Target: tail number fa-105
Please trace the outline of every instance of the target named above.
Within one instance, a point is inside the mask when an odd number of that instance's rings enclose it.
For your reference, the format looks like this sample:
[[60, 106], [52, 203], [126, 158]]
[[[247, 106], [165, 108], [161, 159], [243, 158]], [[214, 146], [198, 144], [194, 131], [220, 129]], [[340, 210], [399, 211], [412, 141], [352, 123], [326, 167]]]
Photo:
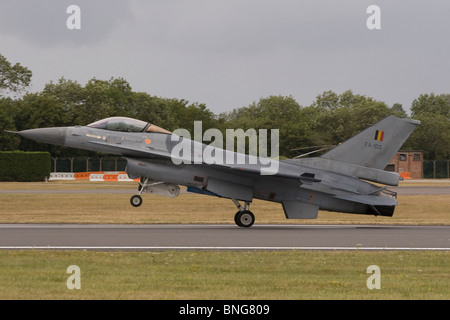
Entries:
[[382, 145], [378, 143], [367, 142], [366, 140], [365, 145], [365, 147], [372, 148], [379, 150], [381, 150], [382, 149]]

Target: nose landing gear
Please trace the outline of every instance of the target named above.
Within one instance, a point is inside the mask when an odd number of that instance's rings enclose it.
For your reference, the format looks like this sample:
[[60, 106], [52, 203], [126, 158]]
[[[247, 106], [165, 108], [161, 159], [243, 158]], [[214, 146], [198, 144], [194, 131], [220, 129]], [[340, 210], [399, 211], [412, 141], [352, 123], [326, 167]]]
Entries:
[[143, 177], [140, 181], [138, 189], [138, 194], [131, 197], [130, 200], [131, 205], [135, 207], [139, 207], [143, 202], [141, 194], [145, 192], [159, 195], [171, 198], [177, 197], [180, 193], [180, 189], [178, 185], [170, 183], [163, 181], [155, 180]]
[[130, 202], [132, 206], [137, 207], [141, 206], [143, 201], [141, 195], [142, 193], [147, 191], [147, 188], [154, 186], [156, 186], [161, 184], [164, 183], [159, 181], [155, 182], [149, 182], [149, 178], [141, 178], [138, 189], [138, 194], [134, 195], [130, 198]]
[[130, 199], [130, 202], [133, 207], [137, 207], [141, 206], [143, 201], [141, 195], [145, 190], [148, 184], [148, 178], [141, 178], [138, 189], [138, 193], [137, 195], [133, 195]]

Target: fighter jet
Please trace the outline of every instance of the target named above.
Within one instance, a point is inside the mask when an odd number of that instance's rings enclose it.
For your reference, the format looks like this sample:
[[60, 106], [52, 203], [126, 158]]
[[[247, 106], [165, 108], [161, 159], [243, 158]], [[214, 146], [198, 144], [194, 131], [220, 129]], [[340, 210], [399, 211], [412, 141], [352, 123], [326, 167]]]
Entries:
[[[114, 117], [103, 119], [85, 126], [42, 128], [26, 130], [17, 132], [20, 136], [41, 142], [63, 146], [119, 155], [127, 160], [126, 172], [133, 179], [140, 178], [137, 194], [133, 195], [130, 200], [131, 206], [138, 207], [142, 205], [142, 193], [147, 192], [172, 197], [178, 196], [180, 192], [180, 185], [187, 187], [187, 191], [212, 196], [231, 199], [238, 209], [234, 221], [240, 227], [250, 227], [255, 223], [255, 215], [249, 210], [253, 199], [258, 199], [280, 203], [287, 219], [313, 219], [318, 217], [319, 210], [381, 216], [392, 216], [397, 202], [396, 193], [388, 189], [388, 186], [397, 186], [401, 178], [398, 173], [385, 171], [385, 167], [420, 122], [416, 120], [389, 116], [318, 157], [282, 160], [260, 159], [245, 155], [244, 161], [236, 161], [242, 158], [242, 154], [210, 146], [172, 133], [155, 125], [140, 120], [123, 117]], [[200, 156], [207, 151], [211, 155], [232, 161], [210, 161]]]

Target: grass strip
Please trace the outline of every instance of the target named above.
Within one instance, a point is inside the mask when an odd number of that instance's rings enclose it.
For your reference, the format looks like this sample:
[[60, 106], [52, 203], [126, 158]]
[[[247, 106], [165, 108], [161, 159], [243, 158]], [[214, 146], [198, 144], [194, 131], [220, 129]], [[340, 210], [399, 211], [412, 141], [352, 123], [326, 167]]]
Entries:
[[[444, 299], [450, 299], [449, 252], [417, 252], [395, 251], [372, 252], [352, 251], [339, 252], [329, 251], [187, 251], [121, 252], [69, 251], [49, 251], [26, 250], [22, 251], [0, 251], [0, 299], [228, 299]], [[66, 282], [70, 275], [66, 271], [69, 265], [80, 266], [81, 289], [68, 290]], [[379, 265], [381, 289], [369, 290], [366, 283], [371, 274], [366, 271], [370, 265]]]

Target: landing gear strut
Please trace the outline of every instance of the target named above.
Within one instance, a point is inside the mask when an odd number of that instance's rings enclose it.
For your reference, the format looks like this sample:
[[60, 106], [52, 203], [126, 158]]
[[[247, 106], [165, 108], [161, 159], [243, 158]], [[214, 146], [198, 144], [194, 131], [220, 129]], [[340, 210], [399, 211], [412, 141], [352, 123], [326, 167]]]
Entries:
[[160, 182], [148, 183], [149, 179], [147, 178], [141, 178], [138, 189], [138, 193], [137, 195], [133, 195], [130, 199], [130, 202], [132, 206], [137, 207], [141, 206], [143, 201], [141, 195], [142, 193], [146, 191], [147, 187], [158, 185], [162, 183], [163, 182]]
[[246, 227], [246, 228], [250, 227], [254, 224], [255, 218], [254, 214], [249, 210], [250, 202], [245, 202], [245, 204], [243, 208], [236, 199], [232, 199], [232, 200], [239, 210], [236, 214], [235, 217], [235, 223], [240, 227]]

